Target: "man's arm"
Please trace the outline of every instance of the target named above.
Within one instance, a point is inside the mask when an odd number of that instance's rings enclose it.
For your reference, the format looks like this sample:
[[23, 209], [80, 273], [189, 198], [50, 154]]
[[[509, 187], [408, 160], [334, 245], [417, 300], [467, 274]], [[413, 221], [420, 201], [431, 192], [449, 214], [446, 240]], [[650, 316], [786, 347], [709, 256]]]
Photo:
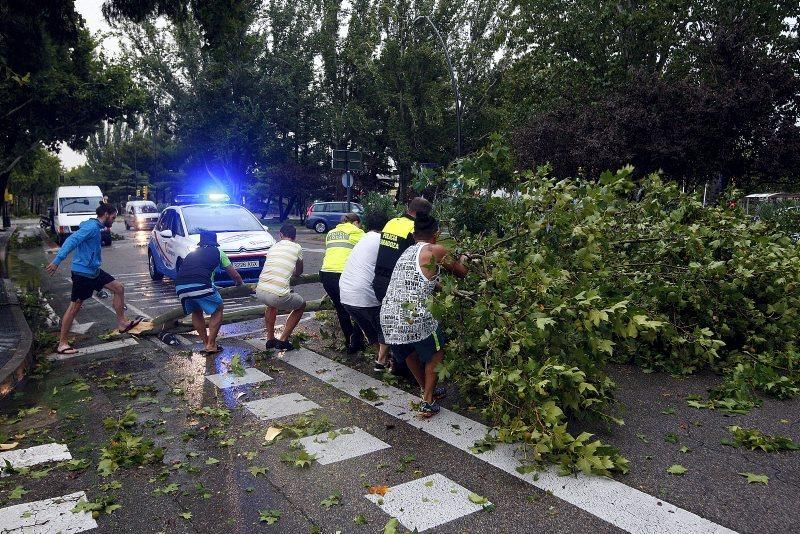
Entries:
[[47, 272], [52, 275], [56, 272], [61, 262], [79, 245], [88, 238], [92, 230], [87, 226], [82, 226], [74, 233], [73, 233], [65, 240], [58, 253], [50, 264], [46, 268]]
[[229, 276], [235, 283], [238, 286], [242, 285], [243, 283], [241, 276], [232, 264], [232, 263], [223, 250], [219, 248], [220, 258], [220, 266], [225, 269]]
[[241, 276], [238, 272], [233, 265], [229, 265], [225, 267], [226, 271], [232, 280], [235, 282], [236, 286], [240, 286], [243, 285], [243, 280]]
[[449, 272], [460, 278], [464, 278], [469, 271], [462, 261], [456, 260], [452, 253], [445, 247], [437, 244], [432, 246], [431, 254], [436, 258], [436, 262]]

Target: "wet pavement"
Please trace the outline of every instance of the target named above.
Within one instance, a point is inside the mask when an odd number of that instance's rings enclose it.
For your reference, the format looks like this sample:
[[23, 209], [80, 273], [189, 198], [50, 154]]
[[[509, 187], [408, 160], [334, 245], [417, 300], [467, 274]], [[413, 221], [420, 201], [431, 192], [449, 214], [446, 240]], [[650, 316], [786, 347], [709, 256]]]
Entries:
[[[331, 532], [381, 532], [394, 514], [410, 530], [414, 525], [429, 526], [428, 533], [528, 532], [699, 531], [793, 532], [800, 520], [796, 497], [800, 478], [800, 452], [772, 453], [747, 451], [722, 445], [732, 423], [800, 440], [800, 402], [766, 401], [763, 407], [741, 417], [687, 407], [685, 397], [713, 386], [719, 379], [712, 374], [680, 379], [613, 365], [609, 372], [619, 385], [617, 397], [627, 425], [611, 429], [583, 427], [622, 449], [631, 462], [631, 473], [612, 481], [543, 475], [539, 482], [497, 467], [502, 450], [474, 455], [460, 436], [481, 420], [455, 390], [441, 404], [449, 410], [427, 423], [408, 418], [403, 395], [415, 390], [402, 382], [371, 403], [360, 397], [359, 388], [371, 387], [370, 355], [347, 356], [336, 350], [338, 342], [325, 336], [325, 315], [307, 314], [299, 329], [313, 353], [289, 353], [284, 357], [260, 351], [263, 322], [259, 319], [223, 326], [220, 342], [226, 350], [210, 358], [198, 353], [197, 338], [186, 334], [187, 345], [169, 347], [153, 338], [130, 338], [127, 346], [50, 363], [0, 410], [6, 417], [0, 426], [5, 440], [17, 440], [21, 449], [52, 442], [66, 444], [75, 461], [87, 460], [86, 468], [46, 465], [0, 480], [0, 508], [85, 492], [89, 501], [118, 508], [95, 518], [102, 532]], [[129, 409], [135, 412], [125, 428], [164, 449], [163, 459], [139, 467], [121, 468], [104, 478], [98, 470], [104, 449], [113, 446], [114, 427]], [[75, 337], [78, 347], [102, 347], [115, 340], [99, 339], [114, 327], [113, 316], [100, 300], [88, 301], [78, 320], [92, 327]], [[117, 245], [103, 251], [110, 272], [137, 274], [133, 268], [141, 248]], [[42, 280], [57, 312], [63, 312], [70, 285], [64, 276]], [[128, 293], [141, 304], [160, 301], [139, 295], [158, 287], [143, 280], [141, 288]], [[28, 251], [17, 258], [41, 267], [46, 257], [43, 251]], [[768, 475], [768, 485], [746, 483], [743, 472]], [[284, 426], [282, 438], [271, 444], [264, 439], [271, 427]], [[682, 477], [666, 474], [666, 469], [677, 462], [688, 469]], [[635, 528], [630, 525], [650, 525], [659, 512], [670, 521], [653, 528]], [[334, 366], [353, 370], [345, 384], [337, 380]], [[302, 444], [320, 456], [305, 467]], [[319, 355], [316, 367], [302, 366], [302, 354]], [[305, 408], [314, 406], [312, 414], [293, 413], [273, 420], [264, 418]], [[235, 358], [247, 369], [242, 378], [230, 372]], [[541, 489], [544, 481], [554, 482], [552, 493]], [[602, 510], [608, 508], [624, 508], [619, 516]], [[345, 453], [335, 450], [337, 441], [347, 444]], [[606, 487], [620, 491], [601, 496]], [[367, 494], [389, 488], [387, 495]]]

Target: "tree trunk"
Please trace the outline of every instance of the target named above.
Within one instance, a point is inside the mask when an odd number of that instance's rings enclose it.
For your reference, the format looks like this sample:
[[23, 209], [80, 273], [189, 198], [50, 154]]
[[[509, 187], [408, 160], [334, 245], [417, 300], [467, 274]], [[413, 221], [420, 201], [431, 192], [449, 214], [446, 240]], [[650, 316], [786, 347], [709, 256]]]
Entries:
[[402, 163], [398, 166], [399, 176], [398, 202], [405, 205], [408, 201], [410, 179], [411, 177], [411, 165], [408, 163]]

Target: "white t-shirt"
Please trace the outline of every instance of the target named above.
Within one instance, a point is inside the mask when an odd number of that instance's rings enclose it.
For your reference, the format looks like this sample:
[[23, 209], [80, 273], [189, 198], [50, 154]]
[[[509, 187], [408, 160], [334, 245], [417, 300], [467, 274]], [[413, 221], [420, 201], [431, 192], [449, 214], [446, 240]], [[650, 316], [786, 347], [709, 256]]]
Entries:
[[271, 247], [267, 253], [265, 263], [259, 278], [256, 291], [264, 291], [277, 296], [284, 296], [290, 293], [290, 280], [296, 266], [296, 262], [303, 259], [301, 246], [295, 242], [284, 238]]
[[375, 268], [381, 236], [380, 232], [370, 231], [354, 246], [340, 278], [340, 299], [343, 304], [356, 307], [373, 307], [380, 306], [381, 302], [377, 299], [372, 285], [375, 274]]

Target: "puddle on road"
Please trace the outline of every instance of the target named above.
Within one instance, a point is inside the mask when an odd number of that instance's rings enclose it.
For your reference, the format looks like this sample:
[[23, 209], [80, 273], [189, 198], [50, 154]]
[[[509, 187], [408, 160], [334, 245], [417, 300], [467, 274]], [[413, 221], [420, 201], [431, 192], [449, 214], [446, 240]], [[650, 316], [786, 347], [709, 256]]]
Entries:
[[19, 287], [28, 291], [37, 291], [41, 286], [41, 268], [34, 265], [20, 258], [18, 252], [11, 250], [6, 259], [6, 267], [10, 279]]

